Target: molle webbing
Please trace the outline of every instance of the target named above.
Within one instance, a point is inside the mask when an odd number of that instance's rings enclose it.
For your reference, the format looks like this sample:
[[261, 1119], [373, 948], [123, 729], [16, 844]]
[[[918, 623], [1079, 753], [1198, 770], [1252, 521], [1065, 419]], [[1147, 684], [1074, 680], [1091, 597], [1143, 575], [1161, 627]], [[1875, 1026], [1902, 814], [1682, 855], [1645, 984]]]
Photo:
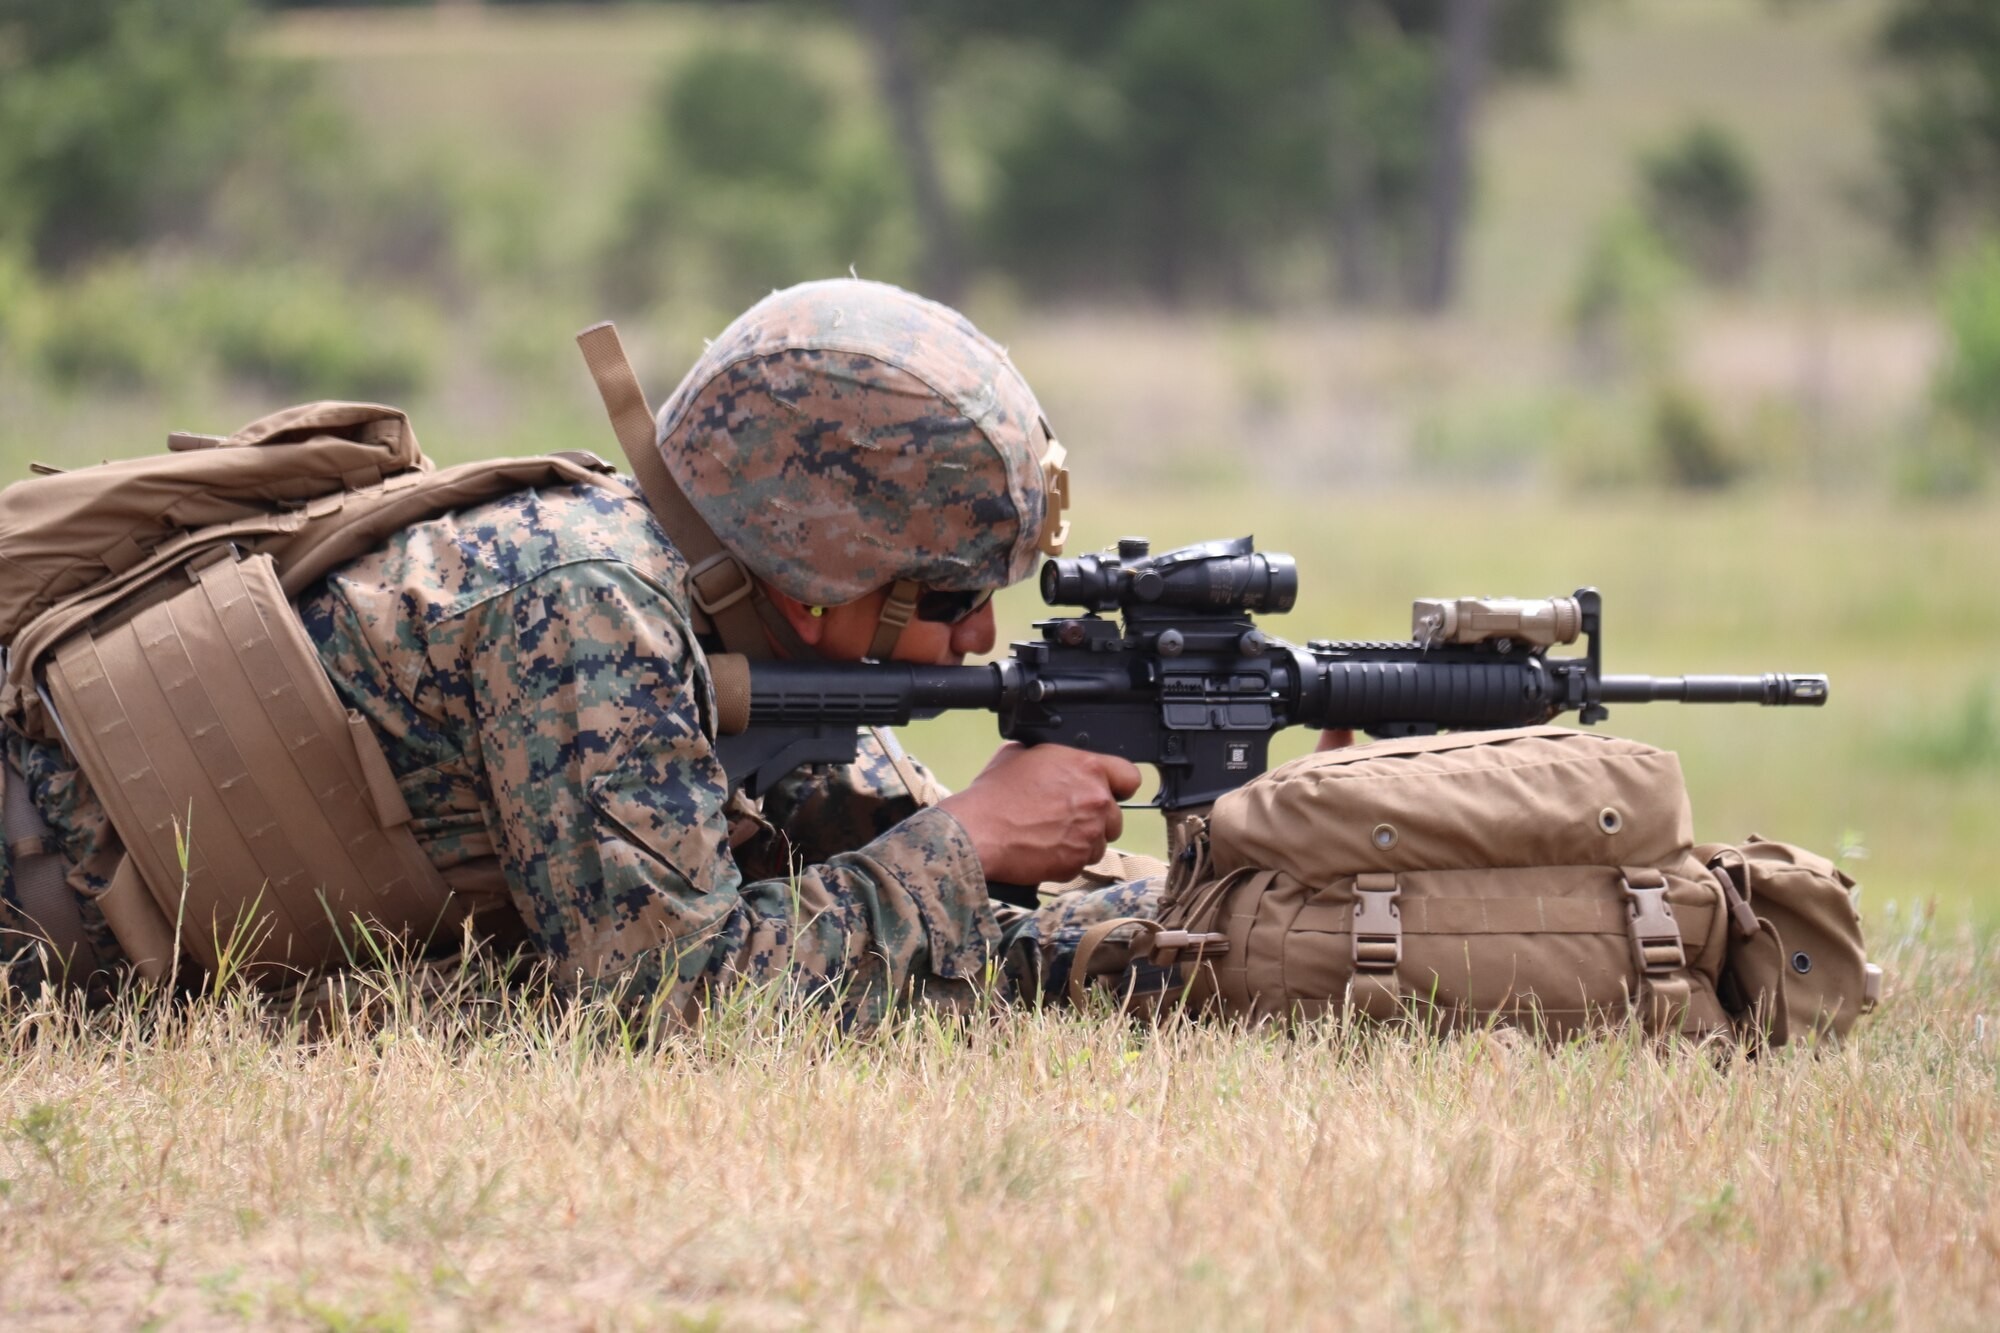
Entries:
[[45, 680], [67, 742], [96, 788], [148, 890], [189, 954], [211, 968], [228, 952], [237, 963], [309, 968], [348, 957], [356, 918], [418, 940], [455, 925], [458, 909], [407, 826], [409, 815], [367, 724], [340, 704], [267, 556], [238, 560], [225, 547], [186, 573], [190, 585], [115, 625], [76, 634], [56, 649]]

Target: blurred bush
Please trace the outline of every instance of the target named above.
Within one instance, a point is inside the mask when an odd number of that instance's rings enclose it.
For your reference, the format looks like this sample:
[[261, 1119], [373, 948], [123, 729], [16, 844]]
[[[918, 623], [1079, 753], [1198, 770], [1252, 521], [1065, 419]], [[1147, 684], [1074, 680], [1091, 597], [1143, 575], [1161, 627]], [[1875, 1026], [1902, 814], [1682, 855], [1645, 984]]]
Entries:
[[1657, 375], [1667, 370], [1675, 347], [1672, 320], [1674, 300], [1685, 279], [1655, 230], [1639, 215], [1621, 210], [1599, 226], [1579, 268], [1567, 310], [1580, 368], [1587, 379], [1600, 381], [1631, 373]]
[[1928, 713], [1919, 721], [1903, 730], [1897, 743], [1908, 761], [1921, 768], [1961, 775], [1980, 769], [2000, 767], [2000, 710], [1995, 707], [1996, 681], [1988, 679], [1969, 681], [1955, 708]]
[[703, 42], [676, 63], [662, 83], [654, 107], [651, 153], [637, 174], [601, 269], [605, 298], [624, 311], [667, 300], [734, 312], [775, 286], [849, 270], [890, 281], [907, 281], [916, 244], [903, 181], [881, 127], [863, 108], [849, 107], [805, 61], [784, 46], [735, 40]]
[[1939, 403], [1985, 435], [1989, 444], [2000, 450], [2000, 239], [1990, 240], [1949, 273], [1944, 286], [1943, 315], [1948, 351], [1937, 386]]
[[162, 392], [217, 379], [262, 393], [294, 398], [329, 397], [406, 399], [424, 386], [430, 372], [430, 348], [441, 340], [434, 315], [418, 301], [358, 287], [338, 274], [311, 268], [238, 267], [115, 259], [41, 288], [24, 301], [15, 341], [24, 360], [54, 386], [70, 392]]
[[1762, 188], [1750, 157], [1738, 136], [1711, 121], [1695, 122], [1674, 141], [1643, 156], [1640, 169], [1644, 214], [1669, 251], [1702, 279], [1721, 285], [1740, 285], [1752, 275], [1757, 257], [1759, 233], [1763, 218]]
[[340, 276], [317, 268], [212, 269], [194, 275], [180, 293], [180, 306], [192, 336], [226, 378], [293, 398], [335, 397], [404, 400], [421, 389], [429, 376], [431, 349], [444, 341], [435, 317], [425, 305], [405, 297], [359, 288]]
[[1745, 470], [1701, 396], [1685, 383], [1667, 383], [1655, 390], [1651, 418], [1651, 436], [1656, 464], [1661, 479], [1674, 488], [1689, 490], [1717, 490], [1734, 483]]
[[1990, 239], [1946, 271], [1939, 308], [1946, 347], [1932, 387], [1932, 419], [1910, 433], [1900, 449], [1895, 480], [1902, 493], [1920, 498], [1953, 498], [1982, 491], [2000, 454], [2000, 239]]
[[[1579, 371], [1589, 397], [1599, 400], [1590, 415], [1601, 438], [1556, 448], [1560, 471], [1570, 483], [1596, 487], [1639, 484], [1687, 490], [1716, 490], [1732, 485], [1750, 471], [1752, 441], [1732, 439], [1708, 401], [1682, 371], [1676, 316], [1686, 272], [1653, 222], [1632, 210], [1616, 212], [1601, 225], [1578, 271], [1568, 310]], [[1759, 423], [1772, 440], [1783, 433], [1780, 422]]]
[[154, 274], [134, 259], [117, 259], [32, 293], [22, 307], [18, 343], [25, 360], [53, 385], [64, 390], [94, 389], [130, 393], [163, 388], [193, 373], [190, 344]]
[[[1575, 0], [1383, 0], [1329, 5], [1312, 0], [1106, 0], [1022, 0], [1000, 7], [981, 0], [939, 0], [911, 8], [950, 67], [1031, 57], [1054, 67], [1022, 85], [1026, 106], [994, 117], [980, 151], [996, 166], [978, 221], [990, 254], [1006, 272], [1040, 294], [1066, 297], [1141, 294], [1160, 302], [1264, 306], [1315, 303], [1330, 292], [1355, 305], [1423, 304], [1438, 252], [1426, 248], [1441, 230], [1456, 237], [1468, 191], [1451, 144], [1462, 129], [1444, 108], [1473, 109], [1480, 86], [1493, 78], [1560, 75]], [[1470, 59], [1455, 66], [1447, 51], [1456, 31], [1472, 35]]]

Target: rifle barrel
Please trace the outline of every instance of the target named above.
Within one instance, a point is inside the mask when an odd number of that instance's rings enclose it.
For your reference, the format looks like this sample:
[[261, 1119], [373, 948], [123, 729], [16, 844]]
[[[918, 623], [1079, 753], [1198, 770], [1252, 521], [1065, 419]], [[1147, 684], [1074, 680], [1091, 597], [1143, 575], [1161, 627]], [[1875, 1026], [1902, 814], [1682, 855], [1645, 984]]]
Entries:
[[1828, 699], [1828, 679], [1823, 675], [1768, 673], [1760, 675], [1691, 675], [1675, 677], [1657, 677], [1633, 675], [1607, 675], [1602, 677], [1599, 698], [1604, 703], [1630, 703], [1660, 701], [1691, 703], [1755, 703], [1770, 706], [1822, 706]]

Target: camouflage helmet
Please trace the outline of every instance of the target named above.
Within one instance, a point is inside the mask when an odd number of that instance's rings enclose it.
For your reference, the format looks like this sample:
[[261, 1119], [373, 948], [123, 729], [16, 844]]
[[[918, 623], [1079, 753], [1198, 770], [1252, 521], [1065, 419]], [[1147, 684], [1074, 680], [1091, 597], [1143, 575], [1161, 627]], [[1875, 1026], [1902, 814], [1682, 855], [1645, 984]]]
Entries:
[[1016, 582], [1031, 573], [1037, 550], [1059, 551], [1068, 486], [1062, 456], [1033, 395], [1004, 352], [956, 311], [888, 284], [853, 279], [813, 281], [772, 293], [729, 325], [695, 364], [657, 415], [656, 441], [669, 471], [722, 543], [772, 586], [808, 605], [840, 605], [902, 580], [944, 590], [989, 589]]

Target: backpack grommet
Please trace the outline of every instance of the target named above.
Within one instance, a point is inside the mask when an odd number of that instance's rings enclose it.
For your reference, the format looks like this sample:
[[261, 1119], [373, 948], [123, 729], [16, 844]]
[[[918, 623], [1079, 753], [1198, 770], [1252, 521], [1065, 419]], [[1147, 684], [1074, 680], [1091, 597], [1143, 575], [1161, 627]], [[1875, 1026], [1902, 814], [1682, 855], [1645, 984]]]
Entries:
[[1392, 824], [1382, 823], [1375, 826], [1371, 833], [1371, 841], [1377, 849], [1386, 851], [1394, 848], [1399, 840], [1399, 834]]
[[1608, 835], [1616, 835], [1623, 829], [1623, 815], [1615, 808], [1607, 806], [1600, 811], [1597, 817], [1598, 826], [1602, 832]]
[[1807, 952], [1802, 950], [1794, 953], [1790, 958], [1791, 965], [1795, 972], [1802, 975], [1809, 973], [1813, 965], [1811, 957]]

